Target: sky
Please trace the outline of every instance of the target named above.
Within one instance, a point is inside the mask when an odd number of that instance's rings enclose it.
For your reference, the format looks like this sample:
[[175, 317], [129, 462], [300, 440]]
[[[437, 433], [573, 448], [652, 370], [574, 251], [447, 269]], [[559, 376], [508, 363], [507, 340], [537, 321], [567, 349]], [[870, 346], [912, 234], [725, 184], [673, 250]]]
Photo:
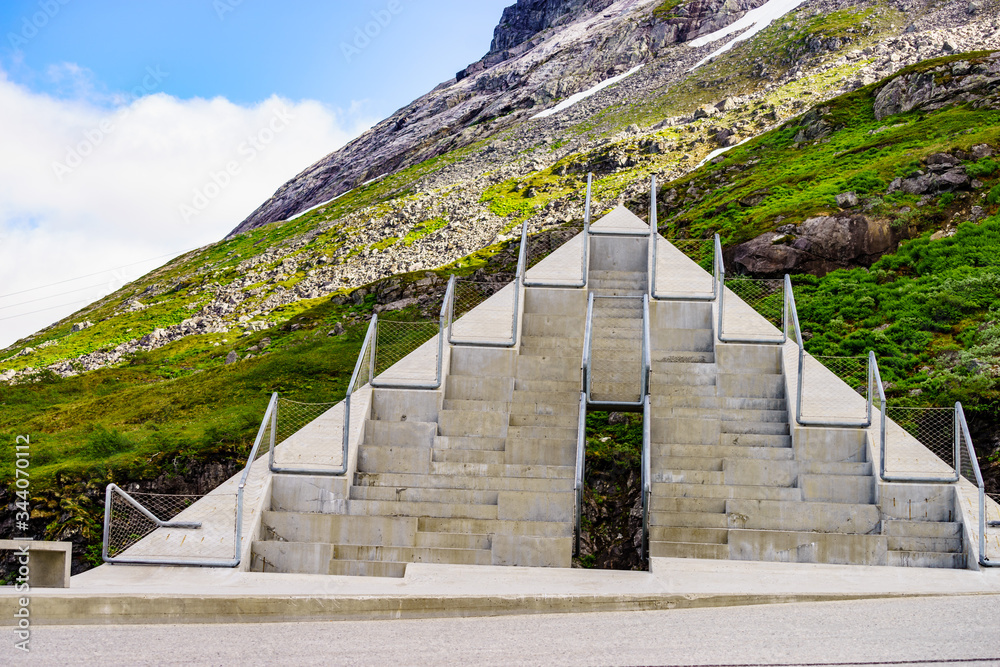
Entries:
[[0, 4], [0, 189], [0, 349], [71, 314], [187, 250], [220, 240], [288, 179], [486, 54], [503, 8], [515, 0], [353, 0], [349, 2], [319, 0], [6, 0]]

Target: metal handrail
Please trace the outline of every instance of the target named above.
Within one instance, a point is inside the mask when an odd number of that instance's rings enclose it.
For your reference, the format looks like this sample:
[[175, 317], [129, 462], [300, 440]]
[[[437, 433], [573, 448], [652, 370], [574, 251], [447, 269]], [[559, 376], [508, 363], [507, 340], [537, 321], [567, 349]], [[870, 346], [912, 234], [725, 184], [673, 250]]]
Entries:
[[774, 339], [762, 339], [756, 338], [750, 339], [728, 338], [723, 335], [723, 326], [725, 307], [725, 282], [726, 272], [721, 250], [721, 242], [717, 234], [715, 239], [716, 249], [716, 281], [718, 292], [718, 315], [717, 336], [719, 341], [725, 343], [782, 345], [788, 340], [788, 299], [783, 299], [783, 321], [781, 330], [782, 338]]
[[156, 523], [158, 528], [201, 529], [201, 523], [176, 522], [162, 522], [127, 493], [114, 484], [109, 484], [106, 491], [106, 502], [104, 523], [102, 557], [105, 562], [114, 564], [157, 565], [178, 565], [196, 567], [237, 567], [241, 561], [242, 528], [245, 490], [250, 471], [264, 439], [266, 427], [271, 424], [271, 441], [273, 443], [278, 396], [276, 392], [272, 396], [237, 487], [234, 556], [232, 560], [183, 560], [164, 558], [134, 558], [110, 557], [108, 553], [110, 536], [112, 493], [117, 493], [147, 517]]
[[650, 299], [648, 294], [643, 296], [643, 324], [642, 357], [643, 363], [642, 396], [648, 396], [650, 392], [651, 370], [651, 344], [650, 321]]
[[574, 556], [579, 556], [581, 539], [584, 490], [586, 439], [586, 422], [587, 406], [586, 393], [581, 391], [578, 420], [578, 437], [576, 459], [575, 481], [574, 485], [575, 495], [575, 525]]
[[866, 419], [861, 421], [853, 420], [838, 421], [834, 420], [815, 420], [802, 417], [804, 375], [804, 366], [806, 353], [790, 276], [786, 274], [785, 279], [785, 338], [789, 338], [789, 326], [791, 326], [798, 349], [796, 421], [799, 425], [806, 426], [837, 427], [855, 427], [868, 428], [872, 425], [874, 375], [872, 370], [871, 357], [869, 357], [867, 411]]
[[588, 297], [588, 303], [585, 332], [583, 349], [582, 374], [582, 385], [584, 389], [585, 396], [589, 394], [591, 363], [592, 325], [595, 295], [591, 292]]
[[645, 558], [649, 533], [649, 512], [651, 500], [651, 421], [652, 417], [651, 408], [651, 399], [648, 392], [644, 398], [643, 417], [643, 444], [641, 468], [642, 492], [642, 531], [640, 553], [640, 558]]
[[[522, 284], [526, 287], [581, 288], [587, 286], [588, 276], [589, 244], [590, 229], [592, 216], [592, 190], [593, 174], [589, 172], [587, 181], [583, 239], [583, 247], [581, 255], [581, 280], [573, 283], [559, 282], [549, 282], [542, 280], [529, 280], [525, 271]], [[522, 226], [522, 249], [526, 248], [527, 238], [526, 223]]]
[[[880, 432], [880, 478], [886, 482], [911, 483], [938, 483], [949, 484], [957, 482], [961, 477], [960, 469], [961, 461], [959, 428], [954, 428], [954, 451], [955, 475], [948, 477], [927, 477], [899, 476], [891, 475], [886, 472], [887, 452], [887, 402], [881, 377], [880, 372], [874, 352], [870, 352], [869, 362], [873, 371], [873, 381], [879, 396], [881, 417]], [[957, 427], [958, 421], [958, 413], [957, 408], [954, 417]]]
[[449, 313], [448, 342], [454, 346], [468, 346], [506, 348], [511, 348], [517, 346], [519, 310], [522, 286], [526, 284], [525, 280], [526, 266], [527, 224], [523, 223], [522, 227], [520, 247], [515, 278], [513, 282], [514, 292], [511, 334], [509, 340], [500, 341], [464, 340], [454, 338], [453, 333], [455, 320], [454, 311], [455, 306], [456, 276], [451, 276], [449, 283], [449, 290], [451, 294]]
[[974, 445], [970, 435], [962, 404], [959, 401], [956, 405], [956, 413], [959, 427], [966, 443], [967, 451], [974, 474], [975, 480], [979, 493], [979, 564], [988, 567], [1000, 567], [1000, 561], [988, 559], [987, 552], [986, 532], [987, 526], [994, 527], [1000, 526], [1000, 522], [986, 522], [986, 497], [985, 486]]

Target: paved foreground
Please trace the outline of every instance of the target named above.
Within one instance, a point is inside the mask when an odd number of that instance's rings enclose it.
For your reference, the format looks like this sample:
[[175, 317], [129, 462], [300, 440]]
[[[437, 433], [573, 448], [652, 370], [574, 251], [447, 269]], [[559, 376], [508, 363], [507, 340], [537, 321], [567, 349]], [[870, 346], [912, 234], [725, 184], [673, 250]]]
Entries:
[[16, 655], [9, 636], [0, 654], [2, 664], [254, 665], [258, 664], [429, 665], [768, 665], [1000, 665], [1000, 595], [793, 604], [625, 613], [524, 616], [493, 618], [275, 624], [39, 627], [33, 632], [31, 656]]

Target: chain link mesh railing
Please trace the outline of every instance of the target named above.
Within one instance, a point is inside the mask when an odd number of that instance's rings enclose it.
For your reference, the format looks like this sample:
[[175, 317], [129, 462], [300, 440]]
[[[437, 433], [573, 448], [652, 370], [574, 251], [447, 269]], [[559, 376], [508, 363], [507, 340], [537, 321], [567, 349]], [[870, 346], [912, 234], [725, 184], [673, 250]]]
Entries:
[[271, 400], [240, 477], [229, 480], [208, 495], [135, 493], [127, 493], [114, 484], [108, 485], [106, 492], [102, 557], [106, 562], [154, 565], [171, 565], [236, 567], [241, 559], [244, 505], [248, 491], [254, 503], [262, 491], [266, 463], [265, 459], [270, 453], [278, 399], [276, 393]]
[[515, 334], [514, 327], [517, 284], [466, 280], [456, 280], [454, 296], [454, 318], [450, 331], [450, 342], [474, 343], [503, 342], [513, 343]]
[[408, 359], [409, 355], [433, 339], [441, 333], [441, 324], [437, 321], [425, 321], [407, 322], [378, 319], [374, 348], [374, 377], [379, 378], [381, 383], [408, 381], [434, 383], [439, 354], [436, 348], [432, 360], [414, 358]]
[[870, 371], [868, 357], [813, 356], [802, 353], [799, 386], [798, 423], [806, 425], [853, 426], [866, 426], [870, 424], [869, 403]]
[[[955, 414], [953, 408], [935, 408], [886, 406], [886, 416], [936, 456], [947, 466], [952, 469], [956, 468], [955, 451], [956, 438], [955, 425]], [[903, 448], [905, 437], [893, 437], [887, 434], [887, 446], [892, 453], [893, 444]], [[908, 470], [904, 472], [922, 472], [919, 470]]]
[[653, 273], [653, 299], [681, 299], [710, 300], [715, 298], [716, 288], [714, 272], [716, 257], [714, 239], [671, 239], [666, 243], [661, 242], [658, 235], [654, 233], [654, 256], [652, 264]]
[[[723, 277], [723, 292], [722, 296], [719, 338], [724, 342], [748, 342], [779, 343], [784, 342], [785, 318], [785, 281], [776, 279], [759, 279], [743, 277]], [[726, 289], [740, 300], [725, 298]], [[778, 329], [777, 334], [771, 327]]]
[[[545, 230], [525, 238], [525, 286], [558, 286], [562, 287], [581, 286], [585, 283], [585, 256], [586, 236], [580, 237], [586, 226], [576, 225]], [[575, 254], [570, 262], [550, 267], [538, 266], [541, 262], [570, 242], [579, 245], [579, 257]]]
[[307, 404], [279, 398], [277, 405], [275, 429], [275, 441], [270, 462], [271, 470], [283, 472], [302, 471], [314, 472], [327, 470], [338, 471], [344, 467], [343, 448], [344, 408], [337, 403], [327, 403]]
[[[235, 494], [213, 494], [205, 496], [134, 493], [128, 495], [160, 522], [155, 521], [115, 489], [110, 495], [110, 526], [107, 536], [107, 555], [114, 559], [127, 551], [130, 558], [171, 559], [188, 559], [196, 555], [199, 560], [232, 560], [236, 555], [235, 532], [237, 501]], [[169, 524], [189, 524], [175, 527]]]

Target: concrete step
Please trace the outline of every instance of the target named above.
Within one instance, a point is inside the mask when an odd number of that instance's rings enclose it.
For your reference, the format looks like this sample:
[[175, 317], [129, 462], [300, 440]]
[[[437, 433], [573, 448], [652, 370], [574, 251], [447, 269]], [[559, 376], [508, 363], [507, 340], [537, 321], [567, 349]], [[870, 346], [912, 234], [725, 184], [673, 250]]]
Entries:
[[649, 516], [649, 522], [650, 526], [714, 529], [723, 529], [728, 527], [727, 516], [721, 513], [697, 512], [660, 512], [650, 511]]
[[516, 395], [510, 410], [511, 417], [517, 416], [521, 417], [534, 416], [569, 416], [575, 419], [579, 412], [579, 396], [574, 396], [575, 400], [558, 403], [545, 402], [544, 396], [537, 396], [536, 401], [527, 401]]
[[588, 273], [588, 283], [592, 280], [637, 280], [646, 281], [647, 271], [629, 271], [605, 269], [591, 269]]
[[517, 367], [516, 378], [522, 380], [571, 381], [580, 381], [581, 375], [582, 356], [565, 358], [553, 357], [519, 357]]
[[698, 513], [725, 513], [727, 500], [728, 499], [674, 497], [651, 496], [650, 511], [663, 512]]
[[767, 421], [763, 422], [753, 421], [749, 419], [723, 419], [721, 422], [721, 433], [741, 434], [784, 435], [790, 435], [790, 428], [788, 423], [784, 421], [780, 422]]
[[596, 297], [641, 297], [648, 291], [644, 285], [620, 282], [611, 282], [602, 284], [598, 282], [592, 283], [588, 281], [588, 290]]
[[674, 456], [666, 457], [653, 455], [651, 458], [651, 469], [654, 471], [661, 471], [666, 470], [675, 471], [679, 470], [708, 471], [723, 471], [723, 458], [707, 457], [682, 457]]
[[715, 419], [723, 422], [723, 432], [726, 432], [726, 422], [756, 422], [788, 424], [788, 411], [781, 410], [739, 409], [712, 407], [708, 408], [700, 407], [658, 407], [651, 404], [654, 418], [698, 419], [700, 420]]
[[727, 512], [730, 528], [737, 529], [784, 531], [801, 531], [823, 533], [838, 533], [862, 535], [879, 533], [881, 517], [878, 507], [874, 505], [861, 504], [732, 499], [727, 501]]
[[453, 449], [451, 450], [436, 450], [432, 452], [432, 462], [446, 462], [465, 463], [488, 464], [502, 464], [506, 463], [506, 451], [467, 450]]
[[431, 448], [376, 446], [363, 445], [358, 450], [357, 468], [358, 472], [377, 473], [395, 472], [400, 473], [429, 473], [431, 462]]
[[721, 424], [719, 420], [703, 419], [682, 419], [676, 418], [666, 419], [653, 417], [651, 422], [650, 429], [650, 435], [653, 443], [676, 444], [713, 444], [719, 441]]
[[507, 439], [505, 462], [509, 464], [521, 464], [567, 466], [575, 466], [577, 445], [577, 438], [563, 439], [512, 438]]
[[475, 400], [497, 402], [509, 402], [513, 396], [514, 382], [513, 377], [477, 377], [449, 375], [446, 379], [445, 386], [445, 399]]
[[365, 422], [364, 445], [428, 448], [432, 446], [433, 440], [437, 433], [437, 424], [431, 422], [401, 421], [393, 422], [369, 420]]
[[716, 349], [716, 357], [721, 371], [729, 373], [747, 373], [745, 369], [750, 368], [760, 369], [763, 373], [780, 374], [782, 367], [782, 346], [772, 345], [748, 344], [719, 344]]
[[790, 448], [766, 447], [743, 447], [712, 445], [688, 444], [668, 444], [652, 443], [650, 452], [653, 457], [687, 457], [710, 458], [747, 458], [791, 461], [794, 457], [794, 450]]
[[582, 340], [586, 324], [585, 312], [579, 316], [553, 315], [533, 313], [524, 313], [522, 336], [556, 336], [568, 338], [574, 338], [578, 337]]
[[[582, 351], [583, 343], [583, 335], [571, 337], [559, 336], [549, 336], [525, 334], [521, 338], [521, 348], [541, 349], [563, 351], [575, 353]], [[553, 356], [559, 356], [559, 352], [553, 352]]]
[[525, 290], [524, 310], [526, 314], [533, 313], [556, 315], [579, 316], [587, 311], [587, 294], [585, 289], [570, 289], [530, 287]]
[[450, 347], [450, 360], [449, 373], [454, 376], [489, 377], [508, 377], [512, 375], [514, 361], [516, 357], [514, 350], [506, 348], [470, 347]]
[[682, 376], [696, 375], [701, 376], [710, 376], [714, 378], [718, 372], [717, 368], [714, 363], [697, 363], [673, 361], [658, 361], [651, 361], [654, 375], [658, 374]]
[[748, 530], [734, 529], [729, 532], [728, 545], [731, 559], [782, 562], [845, 564], [878, 566], [887, 564], [886, 539], [880, 535], [812, 531], [804, 530]]
[[576, 442], [577, 438], [577, 432], [576, 423], [574, 420], [571, 426], [564, 427], [544, 426], [509, 426], [507, 437], [508, 441], [520, 439], [531, 440], [555, 440]]
[[712, 373], [668, 373], [654, 370], [651, 374], [651, 386], [716, 386], [716, 375]]
[[554, 427], [576, 429], [578, 424], [578, 417], [579, 409], [574, 409], [572, 413], [552, 414], [511, 414], [509, 420], [510, 426], [545, 427], [549, 428]]
[[649, 530], [649, 541], [713, 544], [723, 545], [728, 543], [728, 529], [656, 526], [651, 526]]
[[575, 478], [575, 466], [517, 465], [507, 465], [435, 462], [430, 464], [430, 473], [436, 475], [475, 476], [480, 477], [506, 477], [525, 478], [558, 479]]
[[785, 397], [785, 386], [784, 377], [779, 374], [745, 373], [725, 373], [719, 372], [717, 382], [720, 396], [738, 397], [769, 398], [777, 399]]
[[725, 544], [713, 544], [655, 541], [651, 540], [649, 544], [649, 557], [691, 558], [729, 560], [729, 546]]
[[423, 517], [418, 519], [417, 529], [422, 532], [499, 535], [514, 535], [555, 538], [562, 537], [571, 537], [574, 532], [573, 522], [483, 520], [451, 519]]
[[610, 331], [630, 331], [630, 336], [637, 337], [641, 339], [643, 327], [643, 322], [641, 317], [614, 318], [610, 317], [604, 317], [603, 314], [600, 318], [595, 320], [594, 334]]
[[717, 444], [725, 446], [775, 447], [787, 448], [792, 446], [792, 436], [784, 435], [758, 434], [732, 433], [720, 433]]
[[967, 568], [967, 556], [962, 553], [945, 553], [902, 551], [888, 551], [888, 565], [900, 567], [917, 567], [959, 569]]
[[390, 546], [408, 546], [414, 544], [417, 527], [417, 519], [410, 517], [353, 516], [341, 514], [327, 514], [273, 511], [265, 511], [262, 518], [263, 534], [269, 542], [303, 542], [337, 544], [378, 544]]
[[543, 347], [533, 344], [531, 345], [522, 345], [519, 351], [519, 359], [530, 361], [535, 358], [539, 357], [549, 359], [555, 358], [570, 359], [574, 360], [580, 365], [582, 358], [582, 344], [575, 345], [572, 347]]
[[350, 490], [350, 500], [426, 503], [465, 504], [484, 505], [497, 505], [498, 491], [488, 491], [418, 487], [371, 486], [364, 485], [362, 486], [352, 486]]
[[963, 541], [961, 537], [948, 538], [904, 537], [897, 537], [887, 536], [889, 551], [927, 552], [942, 553], [963, 553]]
[[514, 390], [520, 392], [534, 392], [557, 393], [575, 394], [576, 400], [579, 400], [579, 394], [582, 389], [582, 379], [578, 379], [574, 381], [529, 380], [525, 379], [517, 379], [514, 383]]
[[651, 406], [655, 409], [689, 409], [732, 410], [775, 411], [787, 415], [787, 403], [785, 399], [740, 398], [716, 396], [706, 396], [688, 395], [678, 391], [677, 395], [663, 396], [652, 393], [651, 398]]
[[779, 487], [715, 484], [652, 483], [651, 492], [653, 496], [672, 497], [690, 497], [734, 499], [801, 501], [801, 490], [793, 487]]
[[253, 542], [252, 570], [258, 572], [335, 575], [344, 576], [404, 577], [407, 563], [372, 560], [335, 560], [333, 544], [320, 545], [308, 543], [266, 542]]
[[798, 479], [798, 485], [802, 490], [803, 500], [813, 502], [826, 502], [864, 504], [871, 504], [876, 502], [876, 486], [874, 477], [868, 476], [833, 475], [819, 475], [801, 474]]
[[897, 520], [885, 520], [884, 524], [885, 534], [890, 537], [903, 537], [949, 539], [962, 538], [963, 534], [963, 527], [961, 523], [952, 522], [917, 521]]
[[715, 355], [711, 352], [682, 351], [678, 350], [669, 351], [663, 350], [653, 350], [650, 357], [657, 360], [651, 362], [654, 364], [675, 363], [710, 364], [714, 364], [715, 360]]
[[496, 519], [498, 506], [494, 504], [486, 505], [473, 505], [461, 503], [414, 502], [352, 500], [347, 503], [347, 513], [356, 516], [398, 516], [481, 519]]
[[661, 406], [679, 404], [686, 405], [690, 404], [697, 405], [696, 401], [700, 399], [713, 400], [718, 396], [718, 388], [714, 385], [696, 385], [686, 386], [670, 385], [654, 381], [650, 382], [651, 406], [655, 408]]
[[500, 451], [504, 450], [506, 438], [498, 437], [458, 436], [437, 436], [434, 440], [433, 449], [437, 451], [444, 450]]
[[334, 545], [334, 556], [337, 560], [445, 564], [484, 565], [492, 565], [492, 556], [490, 550], [478, 549], [437, 548], [423, 547], [394, 547], [351, 545]]
[[717, 486], [725, 484], [725, 472], [711, 472], [687, 470], [658, 470], [654, 467], [651, 472], [653, 484], [688, 485], [713, 485]]
[[489, 550], [491, 546], [491, 537], [486, 534], [468, 534], [425, 532], [417, 531], [414, 545], [419, 548]]
[[474, 400], [452, 399], [443, 400], [442, 409], [453, 411], [483, 412], [509, 413], [511, 403], [506, 401], [488, 401]]
[[653, 361], [660, 361], [666, 360], [678, 352], [699, 352], [714, 353], [715, 332], [711, 328], [695, 329], [678, 328], [674, 329], [666, 328], [651, 328], [651, 345], [653, 352]]
[[550, 392], [546, 391], [515, 390], [512, 405], [512, 412], [519, 412], [535, 410], [556, 410], [560, 412], [570, 409], [578, 410], [582, 386], [576, 385], [573, 391]]
[[449, 410], [440, 410], [439, 415], [439, 431], [441, 436], [474, 436], [500, 438], [507, 435], [509, 415], [505, 413]]
[[574, 487], [573, 477], [553, 478], [540, 478], [493, 476], [431, 475], [405, 474], [371, 474], [358, 473], [354, 481], [356, 486], [372, 486], [409, 487], [493, 491], [525, 491], [545, 493], [570, 492]]

